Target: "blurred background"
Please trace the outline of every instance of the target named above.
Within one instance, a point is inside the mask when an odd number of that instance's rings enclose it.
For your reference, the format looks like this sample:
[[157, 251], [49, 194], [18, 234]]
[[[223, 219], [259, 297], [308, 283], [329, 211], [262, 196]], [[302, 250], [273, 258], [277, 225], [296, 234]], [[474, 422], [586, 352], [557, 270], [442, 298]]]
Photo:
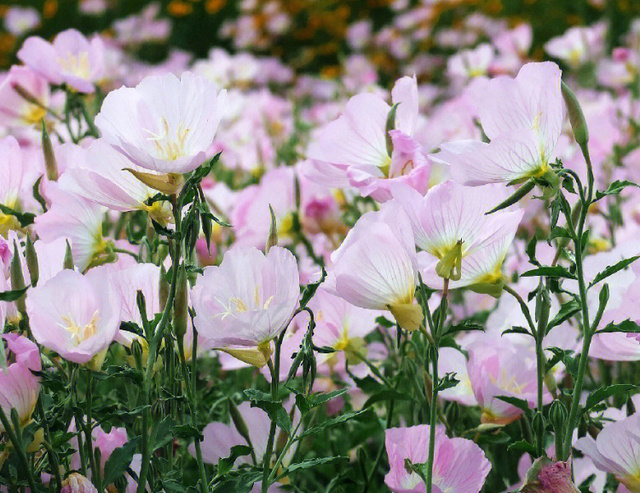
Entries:
[[[382, 76], [392, 78], [401, 73], [405, 61], [428, 56], [446, 55], [463, 47], [478, 44], [492, 31], [487, 19], [513, 26], [525, 22], [531, 25], [533, 33], [530, 56], [542, 59], [544, 42], [572, 27], [608, 21], [609, 27], [606, 43], [613, 48], [628, 29], [632, 19], [640, 14], [640, 1], [635, 0], [289, 0], [5, 0], [0, 2], [0, 15], [3, 19], [0, 37], [0, 68], [6, 68], [15, 61], [15, 53], [25, 36], [35, 34], [48, 38], [67, 28], [74, 27], [85, 33], [100, 32], [109, 36], [122, 37], [122, 30], [130, 30], [129, 36], [134, 38], [129, 47], [139, 58], [151, 62], [163, 61], [172, 49], [184, 50], [198, 57], [206, 57], [211, 47], [222, 47], [229, 51], [245, 51], [277, 57], [296, 71], [330, 76], [339, 75], [342, 60], [355, 51], [364, 52]], [[136, 21], [145, 16], [155, 20], [155, 33], [147, 32], [135, 39]], [[358, 28], [362, 39], [374, 40], [366, 46], [358, 46]], [[22, 10], [22, 18], [14, 12]]]

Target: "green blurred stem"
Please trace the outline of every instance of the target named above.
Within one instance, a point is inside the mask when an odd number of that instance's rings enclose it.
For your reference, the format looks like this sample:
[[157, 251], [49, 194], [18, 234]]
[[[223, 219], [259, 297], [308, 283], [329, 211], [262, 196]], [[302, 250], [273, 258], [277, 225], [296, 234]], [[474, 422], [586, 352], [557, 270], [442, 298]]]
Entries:
[[9, 420], [1, 406], [0, 407], [0, 421], [4, 428], [5, 432], [13, 446], [18, 456], [18, 458], [25, 472], [29, 486], [32, 492], [38, 493], [40, 489], [36, 487], [36, 483], [33, 474], [32, 468], [30, 467], [26, 453], [22, 445], [19, 428], [13, 429], [9, 421]]

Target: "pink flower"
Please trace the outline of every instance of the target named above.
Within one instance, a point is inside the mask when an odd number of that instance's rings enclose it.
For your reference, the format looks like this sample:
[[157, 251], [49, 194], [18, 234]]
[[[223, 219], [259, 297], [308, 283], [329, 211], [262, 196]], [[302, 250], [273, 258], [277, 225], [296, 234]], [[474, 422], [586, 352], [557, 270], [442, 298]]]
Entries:
[[149, 170], [164, 173], [186, 173], [200, 166], [206, 159], [206, 152], [211, 145], [222, 116], [226, 92], [216, 90], [216, 85], [187, 71], [179, 78], [172, 74], [147, 77], [134, 88], [120, 88], [108, 94], [95, 121], [104, 139], [138, 165]]
[[606, 425], [595, 440], [589, 436], [580, 439], [575, 443], [574, 447], [592, 460], [598, 469], [612, 474], [632, 492], [640, 491], [640, 478], [638, 474], [640, 467], [640, 412], [625, 419]]
[[60, 238], [67, 238], [71, 246], [75, 266], [81, 271], [87, 269], [105, 249], [106, 243], [102, 236], [102, 224], [105, 210], [104, 208], [81, 197], [53, 188], [51, 192], [52, 202], [51, 208], [45, 213], [35, 218], [34, 230], [44, 242], [51, 242]]
[[456, 386], [440, 391], [439, 397], [444, 400], [448, 400], [457, 402], [465, 406], [473, 406], [477, 405], [467, 368], [467, 360], [464, 354], [460, 351], [451, 347], [443, 347], [439, 349], [438, 372], [441, 376], [450, 373], [454, 373], [458, 383]]
[[127, 433], [125, 428], [112, 428], [110, 432], [106, 433], [100, 426], [94, 429], [92, 435], [94, 446], [100, 450], [101, 454], [101, 462], [100, 467], [103, 472], [107, 461], [110, 457], [114, 450], [123, 446], [127, 443], [128, 439]]
[[377, 310], [390, 310], [400, 325], [409, 330], [416, 330], [422, 322], [423, 315], [421, 309], [414, 301], [415, 288], [418, 280], [414, 239], [409, 222], [401, 208], [396, 204], [391, 204], [380, 212], [370, 212], [362, 216], [347, 236], [341, 246], [332, 254], [331, 259], [334, 265], [325, 284], [337, 294], [350, 303], [362, 308]]
[[[448, 438], [442, 427], [436, 427], [435, 450], [433, 469], [433, 493], [479, 493], [492, 466], [480, 448], [473, 441], [461, 438]], [[428, 461], [429, 443], [431, 428], [428, 424], [404, 428], [391, 428], [385, 431], [385, 443], [391, 471], [385, 476], [385, 484], [395, 493], [423, 493], [427, 490], [425, 483], [417, 473], [407, 471], [405, 464], [408, 459], [413, 464], [424, 464]]]
[[[537, 378], [535, 354], [531, 348], [525, 348], [512, 344], [503, 337], [487, 336], [473, 344], [468, 350], [469, 354], [468, 371], [474, 393], [479, 405], [482, 409], [482, 423], [490, 423], [507, 424], [519, 418], [522, 414], [522, 410], [499, 399], [499, 396], [513, 397], [527, 401], [531, 407], [535, 407], [537, 403]], [[551, 398], [549, 392], [545, 390], [545, 403], [549, 402]]]
[[299, 295], [299, 277], [296, 259], [288, 250], [275, 246], [266, 255], [253, 247], [239, 247], [228, 251], [220, 265], [205, 268], [203, 276], [199, 278], [191, 292], [191, 297], [196, 314], [194, 321], [197, 330], [215, 346], [246, 362], [259, 366], [265, 365], [271, 353], [271, 342], [288, 324], [298, 303]]
[[69, 270], [64, 270], [48, 281], [29, 291], [26, 304], [32, 332], [38, 343], [48, 349], [56, 352], [65, 359], [80, 364], [88, 363], [94, 357], [104, 352], [115, 338], [120, 322], [120, 307], [99, 270], [85, 275]]
[[[25, 164], [23, 158], [23, 154], [17, 141], [14, 137], [10, 136], [0, 139], [0, 203], [5, 206], [18, 211], [20, 208], [19, 200], [23, 185], [23, 178], [25, 170]], [[15, 217], [11, 214], [0, 213], [0, 234], [6, 236], [8, 231], [14, 229], [19, 229], [20, 226]]]
[[98, 139], [86, 150], [80, 150], [80, 163], [64, 173], [59, 182], [62, 188], [87, 200], [114, 210], [122, 212], [137, 210], [143, 210], [148, 212], [152, 218], [162, 224], [173, 221], [170, 209], [167, 202], [159, 201], [147, 206], [146, 200], [159, 193], [143, 183], [127, 170], [146, 171], [132, 162], [127, 157], [108, 144], [102, 139]]
[[[50, 90], [47, 80], [29, 68], [22, 66], [12, 66], [9, 72], [0, 85], [0, 123], [9, 126], [29, 126], [40, 125], [42, 120], [47, 114], [43, 106], [49, 106]], [[26, 92], [42, 105], [34, 104], [18, 93], [17, 88]]]
[[65, 84], [81, 93], [93, 93], [95, 84], [105, 76], [104, 67], [105, 46], [99, 36], [94, 36], [89, 40], [73, 28], [57, 34], [52, 44], [39, 37], [32, 36], [26, 40], [17, 55], [23, 63], [46, 78], [53, 84]]
[[236, 238], [236, 246], [252, 246], [263, 249], [269, 233], [271, 221], [269, 206], [271, 206], [274, 212], [279, 237], [285, 244], [292, 227], [292, 214], [296, 209], [295, 194], [295, 172], [289, 168], [277, 168], [266, 173], [258, 185], [253, 185], [244, 189], [238, 194], [230, 219]]
[[324, 354], [318, 354], [317, 359], [318, 363], [325, 362], [331, 366], [340, 365], [339, 371], [344, 368], [344, 361], [346, 357], [354, 366], [362, 361], [358, 358], [348, 359], [353, 353], [366, 354], [364, 337], [375, 329], [375, 320], [379, 314], [375, 311], [357, 307], [330, 293], [321, 287], [310, 301], [308, 306], [313, 311], [316, 324], [313, 336], [314, 343], [319, 347], [328, 346], [345, 353], [344, 357], [338, 353]]
[[[16, 409], [21, 425], [26, 425], [30, 420], [38, 399], [40, 388], [39, 378], [31, 372], [41, 370], [40, 354], [37, 346], [27, 338], [13, 333], [1, 335], [7, 348], [7, 361], [14, 361], [4, 369], [0, 368], [0, 407], [10, 421], [11, 410]], [[4, 431], [3, 423], [0, 423], [0, 432]], [[0, 351], [4, 346], [0, 345]]]
[[561, 132], [564, 118], [564, 105], [561, 92], [561, 72], [557, 66], [550, 62], [526, 64], [515, 79], [505, 76], [498, 77], [477, 86], [477, 94], [480, 119], [484, 132], [491, 139], [489, 143], [467, 140], [442, 144], [440, 152], [429, 156], [435, 160], [449, 165], [452, 178], [467, 185], [479, 185], [497, 182], [523, 181], [533, 177], [541, 177], [549, 171], [549, 162]]
[[36, 9], [31, 7], [26, 7], [12, 6], [4, 15], [4, 25], [7, 31], [16, 36], [20, 36], [27, 32], [37, 28], [40, 24], [40, 15]]
[[501, 211], [488, 216], [485, 213], [506, 197], [505, 188], [499, 185], [489, 185], [476, 188], [462, 186], [450, 180], [431, 189], [424, 197], [408, 187], [397, 186], [393, 191], [395, 200], [401, 204], [410, 221], [417, 246], [424, 252], [420, 261], [426, 267], [425, 280], [432, 288], [442, 287], [442, 281], [438, 276], [452, 279], [451, 287], [474, 286], [488, 289], [492, 286], [500, 287], [503, 281], [501, 267], [523, 215], [523, 211]]
[[599, 53], [601, 53], [604, 45], [607, 26], [605, 23], [599, 23], [594, 26], [586, 27], [572, 27], [560, 36], [551, 39], [545, 45], [546, 52], [553, 57], [562, 60], [571, 67], [575, 69], [587, 62], [596, 58]]
[[[383, 202], [392, 198], [388, 188], [390, 182], [405, 183], [421, 192], [427, 189], [430, 171], [430, 164], [420, 146], [413, 140], [418, 114], [418, 96], [416, 78], [405, 77], [397, 81], [392, 92], [392, 102], [398, 105], [392, 128], [387, 129], [387, 122], [391, 108], [379, 97], [370, 93], [359, 94], [350, 99], [341, 117], [320, 129], [307, 150], [307, 157], [312, 160], [310, 164], [315, 170], [309, 177], [316, 175], [342, 176], [364, 196], [370, 196], [379, 201]], [[343, 186], [343, 180], [334, 178], [334, 186]], [[332, 180], [324, 178], [325, 185]]]

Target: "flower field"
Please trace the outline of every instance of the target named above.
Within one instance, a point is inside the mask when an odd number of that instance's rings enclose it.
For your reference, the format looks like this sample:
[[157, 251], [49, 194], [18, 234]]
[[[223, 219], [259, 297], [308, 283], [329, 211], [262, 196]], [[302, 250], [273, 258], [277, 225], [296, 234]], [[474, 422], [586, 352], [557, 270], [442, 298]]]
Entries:
[[640, 261], [640, 79], [640, 3], [622, 0], [492, 0], [250, 0], [82, 1], [28, 0], [0, 5], [0, 492], [17, 493], [315, 493], [640, 493]]

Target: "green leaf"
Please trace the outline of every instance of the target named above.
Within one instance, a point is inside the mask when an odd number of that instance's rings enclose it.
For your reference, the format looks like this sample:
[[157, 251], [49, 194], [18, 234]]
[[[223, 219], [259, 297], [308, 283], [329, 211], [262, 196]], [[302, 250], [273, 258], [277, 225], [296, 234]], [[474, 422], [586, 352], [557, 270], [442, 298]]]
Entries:
[[32, 224], [33, 224], [36, 216], [32, 213], [22, 213], [4, 205], [0, 203], [0, 210], [3, 214], [14, 216], [18, 221], [23, 228]]
[[626, 188], [630, 186], [635, 187], [639, 187], [639, 185], [633, 182], [626, 180], [617, 180], [610, 184], [605, 191], [597, 191], [596, 194], [595, 201], [599, 200], [606, 196], [611, 195], [615, 195], [619, 194]]
[[277, 476], [276, 480], [278, 480], [289, 475], [290, 474], [297, 471], [304, 470], [317, 466], [326, 464], [338, 461], [342, 461], [349, 460], [349, 457], [337, 456], [332, 457], [321, 457], [310, 459], [305, 460], [299, 463], [288, 466], [281, 474]]
[[346, 413], [331, 419], [326, 420], [311, 428], [306, 430], [295, 438], [295, 440], [300, 440], [308, 436], [311, 436], [319, 433], [327, 429], [355, 418], [367, 412], [370, 409], [363, 409], [358, 411]]
[[218, 461], [217, 468], [217, 472], [218, 476], [223, 476], [229, 472], [238, 458], [242, 456], [248, 456], [251, 452], [251, 448], [246, 445], [236, 445], [231, 448], [231, 454], [227, 457], [222, 458]]
[[496, 396], [496, 398], [500, 400], [516, 407], [522, 410], [525, 414], [529, 414], [531, 410], [529, 404], [526, 400], [510, 396]]
[[20, 289], [8, 291], [0, 292], [0, 301], [10, 302], [19, 299], [27, 290], [29, 286]]
[[175, 423], [171, 417], [167, 416], [154, 428], [150, 438], [150, 443], [151, 451], [153, 452], [169, 444], [173, 439], [172, 430], [175, 424]]
[[580, 304], [576, 299], [572, 299], [562, 305], [560, 309], [553, 319], [548, 323], [547, 328], [547, 333], [553, 328], [561, 324], [570, 318], [581, 310]]
[[204, 438], [201, 432], [196, 428], [188, 424], [173, 426], [171, 430], [173, 435], [177, 438], [180, 438], [188, 440], [198, 440], [202, 441]]
[[510, 334], [523, 334], [531, 336], [533, 336], [529, 330], [523, 327], [519, 326], [514, 326], [509, 329], [504, 330], [501, 335]]
[[613, 333], [617, 332], [622, 333], [640, 333], [640, 327], [637, 323], [628, 319], [618, 324], [612, 323], [608, 324], [605, 328], [597, 331], [597, 333]]
[[604, 270], [597, 274], [590, 284], [589, 283], [589, 288], [606, 278], [624, 269], [640, 257], [640, 256], [634, 256], [620, 261], [613, 265], [607, 266]]
[[373, 395], [366, 401], [362, 407], [364, 409], [369, 407], [378, 402], [388, 401], [395, 400], [415, 400], [407, 393], [401, 393], [394, 390], [384, 390]]
[[253, 389], [245, 389], [245, 394], [251, 399], [252, 407], [257, 407], [265, 411], [271, 420], [275, 422], [283, 430], [288, 434], [291, 432], [291, 419], [288, 413], [284, 408], [281, 402], [274, 398], [270, 394]]
[[576, 279], [575, 275], [573, 274], [563, 267], [559, 266], [555, 266], [551, 267], [540, 267], [526, 272], [520, 275], [523, 277], [542, 277], [561, 278]]
[[638, 388], [636, 385], [628, 384], [613, 384], [613, 385], [602, 387], [596, 390], [589, 395], [585, 404], [584, 411], [586, 412], [601, 402], [616, 394], [629, 392]]
[[114, 450], [105, 464], [103, 482], [104, 485], [109, 485], [113, 483], [124, 474], [130, 465], [137, 448], [140, 441], [140, 437], [136, 437], [136, 438], [129, 440], [125, 445]]

